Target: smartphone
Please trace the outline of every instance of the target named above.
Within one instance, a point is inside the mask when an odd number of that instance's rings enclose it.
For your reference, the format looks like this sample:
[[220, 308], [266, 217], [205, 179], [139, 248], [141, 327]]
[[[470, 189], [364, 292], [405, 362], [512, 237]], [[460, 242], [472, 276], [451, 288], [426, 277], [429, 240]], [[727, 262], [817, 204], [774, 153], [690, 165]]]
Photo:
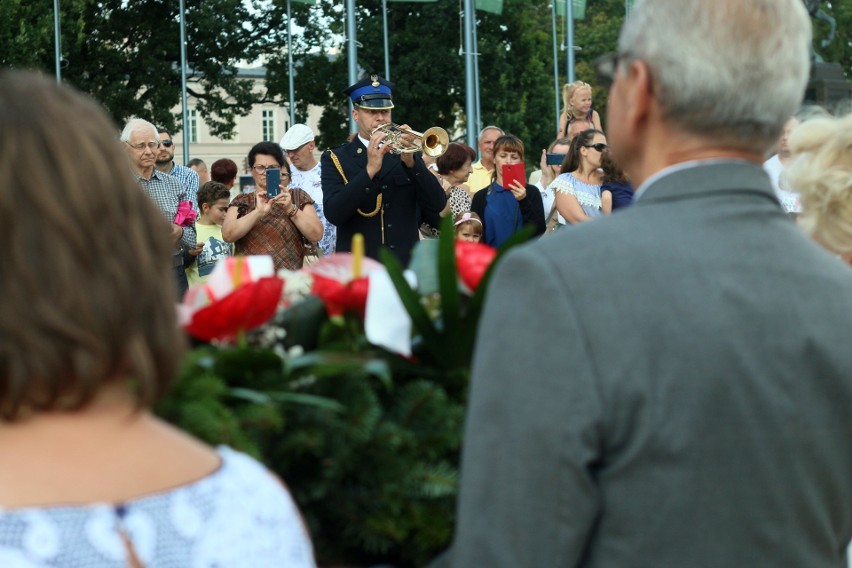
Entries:
[[266, 171], [266, 176], [267, 194], [270, 199], [278, 196], [280, 192], [281, 174], [281, 170], [277, 168], [268, 168]]
[[523, 162], [519, 163], [513, 164], [504, 164], [502, 167], [503, 183], [503, 187], [508, 189], [512, 185], [512, 181], [515, 180], [519, 181], [521, 185], [526, 185], [525, 166]]
[[546, 165], [562, 165], [565, 158], [566, 154], [556, 153], [546, 153]]

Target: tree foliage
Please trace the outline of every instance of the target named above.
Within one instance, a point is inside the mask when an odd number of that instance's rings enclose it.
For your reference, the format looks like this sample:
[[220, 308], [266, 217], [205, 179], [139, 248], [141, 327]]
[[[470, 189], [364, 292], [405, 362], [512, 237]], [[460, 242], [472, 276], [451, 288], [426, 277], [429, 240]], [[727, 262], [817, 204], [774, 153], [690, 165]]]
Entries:
[[[506, 0], [502, 15], [476, 11], [482, 125], [495, 124], [519, 136], [527, 146], [530, 162], [536, 162], [537, 149], [545, 147], [554, 138], [557, 118], [554, 103], [553, 63], [550, 4], [546, 1]], [[435, 124], [451, 130], [465, 128], [465, 67], [461, 4], [456, 0], [439, 0], [433, 3], [387, 2], [391, 79], [396, 83], [394, 121], [407, 123], [419, 131]], [[346, 101], [341, 92], [348, 84], [344, 37], [344, 15], [341, 3], [323, 0], [314, 12], [326, 14], [332, 18], [303, 17], [299, 22], [305, 29], [301, 53], [294, 53], [298, 65], [296, 99], [325, 108], [320, 123], [319, 147], [332, 147], [344, 142], [349, 131]], [[624, 8], [619, 0], [590, 3], [586, 22], [577, 22], [578, 45], [584, 46], [577, 58], [577, 76], [593, 83], [593, 73], [589, 61], [614, 47]], [[358, 0], [357, 12], [358, 67], [366, 72], [384, 74], [382, 0]], [[559, 53], [560, 87], [565, 81], [565, 51]], [[336, 55], [332, 58], [326, 55], [333, 50]]]
[[[170, 110], [180, 103], [180, 54], [178, 2], [174, 0], [61, 0], [63, 79], [98, 99], [119, 123], [138, 115], [176, 130], [180, 117]], [[190, 94], [197, 99], [198, 113], [217, 135], [231, 133], [236, 117], [247, 114], [253, 105], [264, 102], [285, 103], [289, 98], [286, 0], [186, 0], [187, 57], [191, 73]], [[528, 163], [554, 137], [556, 121], [550, 3], [546, 0], [505, 0], [502, 15], [476, 11], [482, 124], [496, 124], [522, 138], [528, 147]], [[461, 2], [452, 0], [424, 3], [387, 1], [391, 78], [396, 83], [394, 119], [421, 130], [433, 125], [465, 131], [465, 86]], [[291, 1], [293, 24], [292, 53], [295, 66], [296, 120], [306, 120], [308, 104], [323, 107], [318, 144], [321, 148], [340, 145], [349, 135], [348, 103], [341, 91], [348, 85], [345, 3], [340, 0], [319, 0], [315, 7]], [[0, 66], [39, 68], [50, 74], [54, 68], [52, 0], [3, 0], [0, 4]], [[604, 119], [607, 91], [596, 86], [591, 62], [601, 54], [614, 50], [624, 15], [623, 0], [589, 0], [585, 19], [575, 23], [575, 76], [594, 85], [594, 105]], [[382, 0], [357, 0], [358, 68], [366, 72], [384, 74]], [[848, 76], [852, 61], [852, 3], [834, 1], [821, 7], [838, 21], [836, 40], [826, 48], [817, 48], [827, 61], [839, 62]], [[266, 91], [255, 94], [250, 81], [236, 76], [236, 67], [260, 61], [267, 67]], [[565, 50], [558, 51], [558, 85], [566, 83]], [[815, 21], [816, 45], [829, 33], [825, 22]], [[558, 42], [564, 43], [564, 20], [558, 19]]]
[[[181, 101], [179, 3], [171, 0], [142, 0], [138, 3], [119, 0], [61, 0], [60, 5], [61, 50], [63, 60], [62, 79], [100, 101], [118, 123], [136, 115], [176, 130], [178, 116], [171, 109]], [[281, 11], [263, 12], [257, 5], [239, 0], [187, 0], [186, 5], [187, 62], [192, 74], [188, 92], [197, 99], [196, 108], [215, 134], [225, 134], [232, 130], [235, 116], [246, 114], [253, 104], [278, 98], [273, 92], [259, 95], [251, 92], [251, 81], [236, 77], [236, 65], [242, 60], [251, 60], [280, 45], [284, 18]], [[52, 74], [55, 65], [54, 48], [53, 7], [50, 0], [3, 0], [0, 10], [0, 62], [3, 66], [36, 68]]]

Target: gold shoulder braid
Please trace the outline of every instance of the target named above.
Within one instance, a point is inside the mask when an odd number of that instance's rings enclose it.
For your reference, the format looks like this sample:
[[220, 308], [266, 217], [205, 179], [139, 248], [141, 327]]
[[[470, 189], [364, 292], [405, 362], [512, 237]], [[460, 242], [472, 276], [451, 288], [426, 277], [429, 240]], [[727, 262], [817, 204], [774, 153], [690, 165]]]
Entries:
[[[377, 197], [375, 210], [369, 213], [365, 213], [360, 209], [355, 210], [363, 217], [370, 218], [378, 214], [382, 207], [382, 194], [380, 193]], [[334, 152], [329, 149], [330, 156], [336, 168], [343, 180], [344, 184], [348, 184], [348, 180], [344, 173], [344, 172], [338, 158]]]

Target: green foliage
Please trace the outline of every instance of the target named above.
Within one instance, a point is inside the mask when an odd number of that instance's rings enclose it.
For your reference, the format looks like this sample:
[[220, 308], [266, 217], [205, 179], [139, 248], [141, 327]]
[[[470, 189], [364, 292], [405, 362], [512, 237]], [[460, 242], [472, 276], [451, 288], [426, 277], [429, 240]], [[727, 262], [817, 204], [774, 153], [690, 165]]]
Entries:
[[[277, 315], [261, 329], [248, 333], [244, 347], [202, 346], [191, 353], [170, 396], [156, 408], [160, 415], [211, 444], [227, 444], [259, 457], [286, 481], [310, 528], [320, 565], [388, 563], [401, 567], [424, 565], [448, 546], [453, 532], [459, 457], [473, 346], [480, 312], [495, 260], [471, 298], [459, 292], [453, 231], [449, 218], [445, 220], [438, 243], [427, 243], [423, 262], [433, 265], [441, 300], [431, 309], [424, 308], [425, 298], [409, 287], [394, 256], [386, 259], [387, 268], [415, 321], [414, 356], [407, 359], [368, 344], [361, 320], [353, 314], [328, 318], [317, 299], [309, 299]], [[529, 238], [529, 231], [522, 231], [505, 244], [499, 254]]]
[[[225, 444], [262, 459], [267, 440], [283, 429], [283, 417], [277, 404], [271, 401], [261, 402], [249, 400], [236, 389], [244, 388], [263, 389], [259, 385], [265, 383], [276, 388], [281, 388], [281, 360], [271, 352], [245, 349], [219, 350], [212, 347], [202, 347], [190, 353], [170, 395], [156, 407], [159, 415], [210, 444]], [[258, 385], [251, 385], [256, 380]]]
[[[170, 110], [180, 103], [180, 53], [178, 3], [164, 0], [128, 2], [121, 0], [64, 0], [60, 2], [62, 37], [63, 79], [98, 99], [119, 123], [137, 115], [177, 131], [181, 118]], [[191, 74], [189, 89], [200, 115], [217, 136], [231, 133], [236, 117], [245, 115], [255, 103], [287, 101], [289, 93], [286, 1], [263, 3], [258, 0], [186, 0], [187, 59]], [[497, 124], [525, 140], [530, 156], [553, 139], [556, 121], [553, 99], [552, 45], [549, 3], [505, 0], [503, 16], [477, 11], [482, 124]], [[394, 118], [421, 130], [436, 124], [449, 129], [465, 125], [465, 73], [460, 9], [457, 0], [440, 0], [432, 3], [391, 2], [387, 9], [391, 78], [396, 82]], [[348, 85], [345, 34], [345, 6], [338, 0], [320, 0], [317, 6], [291, 2], [294, 34], [291, 48], [295, 70], [296, 120], [305, 121], [309, 103], [323, 108], [318, 147], [335, 147], [347, 140], [349, 120], [346, 100], [341, 91]], [[48, 0], [6, 0], [0, 4], [0, 65], [33, 68], [54, 72], [52, 3]], [[589, 4], [585, 21], [577, 23], [577, 75], [593, 83], [588, 61], [612, 48], [623, 13], [621, 0], [605, 0]], [[384, 74], [382, 0], [357, 1], [358, 66], [365, 71]], [[261, 60], [267, 68], [266, 92], [254, 93], [249, 80], [235, 76], [236, 66]], [[561, 51], [560, 73], [564, 73], [564, 55]], [[596, 92], [599, 110], [603, 93]]]
[[[89, 94], [102, 103], [118, 124], [133, 116], [139, 116], [176, 131], [179, 117], [171, 109], [180, 103], [180, 40], [178, 2], [159, 0], [128, 2], [121, 0], [61, 0], [60, 7], [61, 53], [66, 65], [62, 71], [62, 79]], [[254, 59], [282, 44], [283, 17], [281, 11], [263, 11], [257, 1], [227, 0], [186, 0], [187, 62], [191, 72], [190, 93], [195, 97], [197, 110], [215, 134], [226, 134], [232, 130], [236, 116], [247, 114], [253, 104], [277, 98], [252, 93], [250, 81], [236, 77], [236, 64], [241, 61]], [[4, 0], [0, 5], [0, 63], [4, 66], [35, 68], [52, 74], [55, 66], [54, 53], [53, 4], [50, 0]]]

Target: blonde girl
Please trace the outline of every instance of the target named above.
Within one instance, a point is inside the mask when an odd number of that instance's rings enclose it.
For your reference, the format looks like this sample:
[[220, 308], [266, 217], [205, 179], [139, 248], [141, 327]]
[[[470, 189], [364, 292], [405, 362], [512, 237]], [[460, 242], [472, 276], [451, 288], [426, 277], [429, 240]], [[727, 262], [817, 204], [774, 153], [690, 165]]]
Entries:
[[597, 130], [602, 130], [598, 112], [592, 109], [592, 89], [590, 85], [582, 81], [576, 81], [574, 82], [565, 84], [563, 88], [563, 111], [560, 117], [559, 137], [564, 137], [568, 136], [569, 125], [575, 121], [585, 121], [590, 124], [589, 128], [593, 128]]
[[482, 238], [483, 228], [482, 222], [478, 214], [468, 211], [457, 215], [454, 219], [454, 223], [456, 240], [470, 242], [480, 242]]

